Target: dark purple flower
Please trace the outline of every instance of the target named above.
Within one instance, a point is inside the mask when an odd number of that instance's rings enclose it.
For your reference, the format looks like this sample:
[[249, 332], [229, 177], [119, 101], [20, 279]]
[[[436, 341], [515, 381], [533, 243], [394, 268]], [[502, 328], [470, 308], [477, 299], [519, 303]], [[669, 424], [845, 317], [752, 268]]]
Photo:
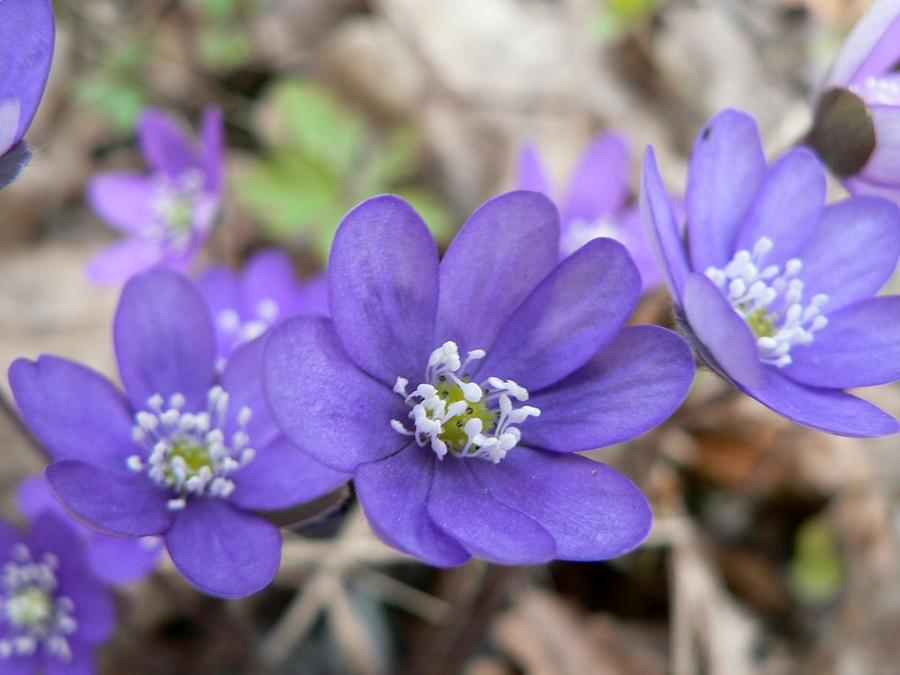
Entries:
[[604, 237], [590, 242], [560, 263], [558, 254], [559, 222], [557, 210], [543, 194], [521, 191], [497, 197], [473, 212], [439, 264], [437, 247], [424, 221], [405, 200], [389, 195], [369, 199], [347, 214], [336, 234], [327, 271], [332, 319], [301, 317], [286, 320], [270, 331], [264, 361], [266, 388], [275, 418], [288, 437], [300, 441], [322, 462], [354, 474], [357, 495], [375, 531], [389, 543], [434, 565], [459, 565], [472, 555], [502, 563], [536, 563], [552, 559], [595, 560], [621, 555], [642, 543], [653, 517], [646, 499], [629, 479], [605, 465], [573, 453], [625, 441], [665, 420], [682, 401], [693, 378], [694, 363], [687, 345], [672, 332], [654, 326], [624, 327], [638, 300], [641, 278], [623, 245]]
[[211, 309], [216, 326], [219, 358], [225, 361], [241, 345], [260, 336], [279, 320], [300, 314], [328, 316], [327, 291], [324, 274], [304, 283], [298, 280], [290, 256], [280, 250], [270, 249], [255, 253], [248, 261], [241, 275], [222, 265], [213, 266], [199, 279], [199, 286]]
[[39, 517], [26, 534], [0, 520], [0, 565], [3, 571], [0, 586], [0, 671], [5, 675], [92, 675], [97, 672], [94, 652], [97, 646], [107, 640], [115, 630], [115, 607], [111, 596], [102, 583], [94, 578], [85, 556], [83, 542], [69, 522], [49, 513]]
[[833, 65], [821, 89], [810, 143], [852, 192], [882, 195], [900, 202], [900, 48], [900, 0], [877, 0], [854, 28]]
[[570, 255], [594, 238], [605, 237], [615, 239], [624, 245], [631, 255], [640, 272], [644, 293], [657, 287], [661, 280], [640, 224], [639, 208], [629, 202], [630, 192], [628, 180], [631, 170], [631, 156], [625, 139], [619, 134], [610, 132], [596, 137], [584, 152], [573, 172], [564, 195], [555, 190], [538, 151], [533, 145], [526, 145], [520, 154], [518, 166], [518, 189], [541, 192], [552, 199], [559, 207], [561, 218], [560, 254], [564, 257]]
[[746, 114], [727, 109], [716, 117], [701, 131], [691, 158], [686, 198], [687, 244], [682, 240], [651, 149], [647, 151], [641, 197], [645, 225], [676, 303], [676, 316], [710, 366], [748, 394], [787, 418], [811, 427], [847, 436], [879, 436], [900, 430], [897, 420], [873, 405], [842, 390], [894, 381], [900, 377], [900, 296], [873, 297], [894, 272], [900, 253], [900, 212], [894, 204], [876, 197], [858, 197], [825, 206], [826, 183], [822, 165], [808, 149], [793, 149], [767, 167], [755, 121]]
[[144, 578], [156, 567], [162, 550], [161, 541], [155, 537], [136, 539], [111, 536], [86, 527], [71, 518], [56, 498], [44, 476], [34, 476], [20, 483], [18, 494], [19, 506], [30, 521], [35, 522], [43, 513], [51, 513], [69, 521], [83, 539], [88, 563], [95, 577], [108, 584], [119, 585], [131, 583]]
[[171, 270], [155, 269], [135, 276], [125, 285], [115, 318], [114, 339], [124, 394], [99, 374], [71, 361], [44, 355], [36, 362], [20, 359], [10, 367], [10, 382], [24, 421], [55, 457], [47, 472], [48, 481], [69, 512], [94, 528], [124, 537], [162, 536], [173, 562], [188, 580], [206, 593], [234, 598], [254, 592], [271, 582], [279, 564], [281, 538], [277, 527], [254, 512], [283, 509], [325, 494], [346, 479], [344, 475], [320, 465], [283, 437], [272, 421], [263, 392], [261, 373], [262, 341], [252, 341], [235, 353], [220, 377], [216, 374], [215, 331], [205, 300], [190, 280]]
[[46, 85], [53, 54], [55, 38], [55, 24], [51, 0], [5, 0], [0, 3], [0, 189], [15, 179], [30, 157], [30, 150], [23, 139], [35, 115]]
[[138, 131], [142, 151], [152, 173], [120, 172], [102, 173], [93, 179], [88, 188], [88, 198], [93, 208], [109, 225], [125, 234], [126, 239], [100, 253], [90, 264], [89, 275], [95, 282], [105, 284], [121, 283], [138, 272], [160, 264], [184, 271], [191, 263], [209, 234], [219, 213], [224, 185], [225, 163], [222, 116], [219, 108], [208, 108], [203, 117], [199, 144], [179, 122], [160, 110], [148, 109], [142, 114]]

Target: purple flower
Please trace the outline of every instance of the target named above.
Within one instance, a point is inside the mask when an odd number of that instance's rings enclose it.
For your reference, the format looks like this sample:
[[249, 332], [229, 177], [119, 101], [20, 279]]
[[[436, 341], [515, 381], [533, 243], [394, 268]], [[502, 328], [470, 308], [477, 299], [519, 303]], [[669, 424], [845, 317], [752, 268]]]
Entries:
[[55, 41], [55, 24], [51, 0], [4, 0], [0, 5], [0, 189], [14, 180], [30, 158], [30, 151], [23, 138], [33, 120], [45, 88], [50, 69]]
[[823, 85], [817, 106], [816, 119], [809, 141], [830, 168], [845, 181], [846, 186], [854, 193], [878, 194], [900, 201], [900, 73], [897, 69], [900, 64], [900, 0], [877, 0], [855, 27], [833, 65]]
[[654, 326], [624, 327], [638, 300], [641, 279], [625, 248], [609, 238], [595, 239], [561, 262], [558, 257], [559, 219], [555, 206], [541, 194], [522, 191], [503, 195], [484, 204], [469, 218], [439, 264], [437, 247], [425, 223], [405, 200], [389, 195], [368, 199], [349, 213], [338, 228], [327, 269], [331, 318], [290, 318], [269, 331], [264, 361], [266, 390], [277, 421], [287, 436], [299, 441], [321, 462], [353, 474], [358, 497], [375, 531], [390, 544], [437, 566], [457, 565], [473, 555], [501, 563], [536, 563], [552, 559], [595, 560], [621, 555], [642, 543], [653, 516], [646, 500], [631, 480], [604, 465], [573, 453], [628, 440], [666, 419], [682, 401], [693, 378], [694, 363], [687, 345], [672, 332]]
[[184, 271], [191, 263], [209, 234], [218, 214], [223, 193], [225, 162], [221, 111], [216, 108], [208, 108], [204, 114], [199, 145], [177, 121], [162, 111], [148, 108], [141, 117], [138, 132], [143, 154], [152, 171], [148, 174], [132, 172], [111, 172], [97, 175], [88, 186], [88, 198], [95, 211], [112, 227], [123, 232], [127, 238], [97, 255], [89, 266], [89, 275], [96, 283], [107, 284], [121, 283], [138, 272], [160, 264]]
[[115, 318], [114, 339], [124, 394], [100, 375], [74, 362], [46, 355], [34, 362], [20, 358], [10, 367], [10, 382], [24, 421], [57, 460], [47, 468], [48, 480], [67, 510], [92, 527], [124, 537], [163, 536], [173, 562], [188, 580], [207, 594], [234, 598], [254, 592], [271, 582], [279, 563], [281, 539], [278, 528], [254, 512], [284, 509], [324, 494], [345, 480], [345, 476], [318, 463], [284, 438], [274, 425], [263, 394], [261, 371], [262, 342], [253, 341], [234, 354], [220, 378], [216, 371], [215, 334], [212, 319], [200, 291], [186, 278], [172, 270], [156, 269], [135, 276], [125, 285]]
[[199, 286], [208, 303], [215, 321], [219, 357], [224, 362], [241, 345], [260, 336], [279, 320], [299, 314], [328, 316], [327, 291], [324, 276], [319, 276], [305, 283], [298, 281], [290, 256], [276, 248], [255, 253], [248, 261], [241, 276], [222, 265], [210, 267], [199, 281]]
[[67, 521], [52, 514], [44, 514], [37, 519], [26, 534], [0, 520], [0, 565], [3, 571], [0, 583], [0, 671], [6, 675], [91, 675], [97, 672], [94, 653], [96, 647], [110, 637], [115, 627], [115, 606], [107, 589], [93, 577], [85, 556], [83, 541]]
[[35, 522], [43, 513], [51, 513], [70, 522], [84, 542], [88, 565], [95, 577], [108, 584], [119, 585], [131, 583], [144, 578], [156, 567], [161, 553], [161, 541], [153, 536], [138, 540], [107, 535], [86, 527], [71, 518], [53, 494], [49, 484], [43, 476], [34, 476], [20, 483], [18, 494], [19, 506], [31, 522]]
[[793, 149], [768, 167], [753, 118], [731, 109], [716, 116], [701, 132], [691, 157], [686, 198], [687, 244], [681, 239], [651, 148], [647, 150], [641, 197], [644, 222], [677, 307], [676, 316], [708, 364], [743, 391], [789, 419], [814, 428], [849, 436], [877, 436], [898, 432], [898, 420], [873, 405], [842, 390], [888, 382], [900, 378], [900, 296], [873, 297], [894, 272], [900, 253], [900, 212], [894, 204], [876, 197], [858, 197], [825, 206], [826, 183], [822, 165], [808, 149]]
[[631, 157], [625, 138], [616, 133], [606, 133], [594, 139], [583, 154], [571, 177], [565, 196], [556, 194], [538, 151], [532, 144], [525, 145], [520, 155], [518, 166], [518, 189], [541, 192], [556, 202], [561, 214], [561, 222], [559, 247], [561, 256], [569, 256], [593, 238], [606, 237], [617, 240], [627, 248], [639, 270], [644, 293], [658, 286], [661, 280], [640, 224], [639, 208], [629, 203], [630, 191], [628, 181], [631, 169]]

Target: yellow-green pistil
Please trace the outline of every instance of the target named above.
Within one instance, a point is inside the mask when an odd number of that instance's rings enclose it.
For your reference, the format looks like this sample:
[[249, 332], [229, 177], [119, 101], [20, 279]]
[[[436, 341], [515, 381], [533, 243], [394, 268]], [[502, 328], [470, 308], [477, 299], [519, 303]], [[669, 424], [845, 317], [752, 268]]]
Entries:
[[[485, 431], [491, 430], [495, 422], [495, 414], [487, 407], [483, 395], [480, 401], [476, 402], [466, 401], [461, 387], [442, 376], [436, 388], [440, 397], [449, 405], [458, 401], [465, 401], [468, 407], [460, 414], [450, 418], [443, 426], [443, 431], [439, 436], [451, 449], [460, 450], [466, 446], [468, 438], [465, 429], [466, 423], [472, 419], [480, 419]], [[465, 377], [464, 381], [468, 382], [471, 378]]]

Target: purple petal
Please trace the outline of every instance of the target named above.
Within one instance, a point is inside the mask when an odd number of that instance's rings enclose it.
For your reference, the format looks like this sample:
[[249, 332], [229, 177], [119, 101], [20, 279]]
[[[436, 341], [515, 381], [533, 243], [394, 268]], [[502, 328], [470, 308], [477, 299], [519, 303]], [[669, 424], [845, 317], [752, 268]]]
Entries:
[[762, 236], [773, 240], [774, 248], [765, 258], [765, 265], [780, 264], [795, 256], [814, 234], [823, 212], [826, 194], [826, 180], [822, 165], [813, 153], [805, 148], [797, 148], [787, 152], [770, 167], [760, 188], [758, 195], [738, 233], [734, 249], [752, 251], [754, 245]]
[[16, 528], [5, 521], [0, 520], [0, 564], [4, 563], [11, 554], [12, 547], [23, 540], [23, 534]]
[[97, 214], [113, 227], [126, 232], [139, 232], [148, 225], [155, 222], [155, 216], [151, 206], [156, 188], [150, 177], [134, 172], [100, 173], [92, 179], [87, 188], [87, 198], [91, 206]]
[[385, 459], [359, 467], [354, 478], [356, 492], [370, 525], [379, 536], [393, 546], [435, 566], [446, 567], [462, 564], [469, 558], [468, 552], [435, 525], [426, 509], [434, 471], [442, 469], [443, 465], [436, 466], [437, 460], [430, 448], [424, 448], [412, 443], [409, 447]]
[[764, 380], [764, 367], [760, 361], [756, 338], [746, 320], [739, 315], [722, 292], [703, 273], [693, 273], [687, 278], [683, 303], [684, 312], [691, 330], [708, 353], [702, 356], [711, 356], [715, 363], [708, 364], [735, 381], [750, 386], [761, 386]]
[[556, 552], [555, 542], [547, 530], [531, 517], [498, 501], [473, 471], [470, 463], [484, 461], [448, 456], [444, 461], [436, 463], [434, 476], [428, 500], [428, 512], [437, 526], [462, 545], [474, 556], [501, 564], [538, 564], [552, 560]]
[[[55, 497], [43, 474], [31, 476], [25, 479], [19, 484], [17, 491], [17, 504], [29, 521], [34, 521], [42, 513], [49, 512], [64, 516], [69, 517], [60, 503]], [[78, 527], [82, 527], [79, 523]]]
[[229, 393], [230, 399], [228, 423], [225, 432], [229, 436], [238, 430], [237, 415], [244, 406], [250, 408], [252, 415], [246, 427], [252, 446], [258, 449], [274, 441], [281, 433], [272, 414], [266, 395], [263, 374], [263, 355], [265, 347], [265, 338], [259, 338], [239, 347], [229, 360], [221, 377], [221, 385]]
[[80, 639], [69, 640], [72, 653], [71, 661], [63, 662], [54, 658], [47, 658], [44, 662], [45, 671], [41, 675], [96, 675], [98, 671], [95, 650], [93, 645], [83, 643]]
[[167, 502], [170, 495], [158, 487], [144, 474], [114, 473], [84, 462], [72, 460], [63, 460], [51, 464], [46, 471], [46, 476], [57, 496], [72, 514], [95, 529], [109, 533], [132, 537], [139, 537], [161, 534], [171, 525], [172, 514], [167, 507]]
[[169, 553], [178, 570], [196, 587], [207, 594], [224, 598], [236, 598], [252, 594], [267, 586], [274, 578], [280, 563], [281, 536], [277, 527], [262, 518], [241, 512], [220, 499], [197, 499], [180, 512], [165, 538]]
[[150, 268], [162, 261], [162, 251], [158, 246], [147, 240], [140, 238], [128, 238], [103, 250], [90, 261], [88, 268], [88, 277], [95, 283], [101, 285], [116, 285], [124, 282], [134, 275]]
[[106, 379], [94, 371], [71, 361], [51, 356], [42, 356], [35, 362], [19, 358], [10, 367], [9, 380], [23, 419], [28, 427], [56, 459], [80, 459], [101, 465], [125, 469], [124, 459], [136, 449], [131, 436], [133, 423], [132, 411], [123, 395]]
[[209, 311], [203, 297], [190, 280], [171, 270], [155, 269], [133, 277], [126, 285], [122, 293], [114, 321], [114, 339], [121, 378], [133, 406], [139, 410], [145, 409], [148, 398], [157, 393], [166, 398], [176, 393], [183, 394], [187, 402], [186, 411], [205, 411], [207, 393], [215, 378], [215, 335]]
[[125, 585], [141, 580], [151, 573], [158, 565], [162, 548], [160, 539], [134, 539], [111, 536], [94, 532], [88, 544], [87, 550], [88, 562], [94, 575], [100, 580], [113, 585]]
[[116, 609], [111, 594], [101, 585], [92, 579], [82, 576], [77, 583], [70, 583], [61, 589], [62, 593], [73, 601], [75, 608], [75, 619], [78, 624], [76, 636], [78, 640], [91, 644], [105, 641], [112, 635], [116, 627]]
[[[18, 656], [4, 661], [4, 675], [69, 675], [70, 671], [68, 670], [63, 671], [59, 670], [62, 665], [69, 665], [59, 662], [55, 662], [53, 666], [57, 668], [56, 672], [49, 672], [45, 673], [38, 670], [43, 664], [43, 659], [36, 655], [30, 656]], [[88, 671], [83, 675], [94, 675], [93, 672]]]
[[690, 162], [686, 201], [686, 207], [692, 268], [703, 271], [710, 266], [722, 267], [731, 260], [739, 227], [754, 200], [766, 174], [766, 162], [755, 120], [747, 114], [733, 110], [725, 110], [712, 119], [703, 130], [696, 141]]
[[196, 283], [198, 287], [206, 300], [214, 323], [216, 327], [217, 353], [220, 357], [225, 358], [229, 356], [235, 340], [234, 333], [226, 328], [223, 324], [228, 320], [226, 312], [238, 312], [240, 294], [238, 275], [223, 265], [215, 265], [208, 268]]
[[543, 193], [550, 199], [554, 199], [552, 183], [544, 165], [537, 147], [531, 143], [527, 143], [522, 147], [517, 164], [517, 189]]
[[855, 197], [827, 207], [816, 234], [800, 256], [804, 265], [801, 275], [810, 298], [815, 293], [825, 293], [830, 297], [824, 312], [829, 314], [849, 304], [872, 296], [889, 280], [895, 270], [900, 252], [900, 210], [892, 203], [877, 197]]
[[626, 139], [619, 133], [606, 133], [595, 139], [588, 147], [582, 156], [572, 175], [562, 211], [562, 223], [569, 223], [576, 220], [592, 221], [611, 214], [622, 206], [628, 197], [629, 190], [628, 179], [631, 169], [631, 159]]
[[593, 240], [559, 264], [516, 309], [502, 330], [478, 372], [483, 376], [490, 375], [513, 380], [531, 392], [553, 384], [582, 366], [616, 335], [630, 317], [638, 301], [641, 282], [639, 274], [625, 248], [614, 240], [602, 238]]
[[[873, 182], [896, 187], [900, 179], [900, 101], [890, 105], [869, 105], [868, 108], [875, 126], [877, 141], [873, 152], [865, 166], [860, 173], [859, 177]], [[895, 76], [891, 85], [896, 88], [900, 87], [900, 77]], [[900, 62], [900, 48], [895, 47], [897, 59]]]
[[301, 283], [298, 299], [298, 313], [308, 316], [321, 316], [326, 317], [330, 316], [328, 296], [327, 274], [320, 274]]
[[662, 282], [662, 277], [660, 273], [641, 223], [640, 209], [635, 205], [618, 214], [617, 219], [621, 233], [620, 241], [625, 245], [639, 272], [642, 282], [641, 294], [646, 294], [656, 289]]
[[340, 224], [331, 251], [328, 275], [334, 329], [347, 353], [362, 369], [391, 387], [400, 375], [413, 380], [422, 376], [430, 352], [437, 346], [431, 342], [438, 294], [438, 253], [436, 244], [424, 221], [407, 202], [392, 194], [369, 199], [353, 209]]
[[833, 434], [855, 437], [873, 437], [889, 435], [900, 431], [900, 423], [892, 416], [868, 402], [839, 390], [811, 387], [797, 383], [782, 375], [773, 368], [766, 368], [766, 380], [763, 386], [758, 388], [741, 387], [747, 393], [779, 414], [800, 424]]
[[487, 201], [470, 216], [448, 249], [440, 267], [440, 292], [436, 333], [432, 348], [448, 340], [456, 341], [462, 354], [471, 349], [490, 349], [500, 330], [513, 311], [557, 264], [559, 257], [559, 217], [556, 207], [544, 196], [534, 192], [518, 191], [508, 193]]
[[521, 425], [522, 443], [559, 452], [575, 452], [589, 450], [629, 440], [661, 423], [675, 411], [685, 398], [693, 380], [694, 360], [688, 345], [672, 331], [654, 326], [638, 326], [625, 329], [589, 363], [552, 388], [534, 394], [528, 403], [542, 410], [539, 417], [529, 419]]
[[844, 86], [893, 69], [900, 58], [897, 46], [900, 41], [900, 2], [896, 0], [881, 0], [872, 4], [870, 9], [855, 26], [846, 40], [826, 79], [823, 89], [838, 86]]
[[498, 465], [487, 462], [472, 462], [473, 470], [495, 499], [529, 516], [541, 524], [553, 537], [556, 543], [556, 558], [567, 560], [603, 560], [623, 555], [640, 545], [648, 536], [653, 520], [653, 515], [647, 499], [630, 479], [606, 465], [581, 456], [549, 453], [520, 446], [515, 448]]
[[791, 353], [793, 363], [781, 371], [787, 376], [807, 385], [842, 389], [882, 384], [900, 380], [900, 296], [881, 296], [855, 303], [828, 315], [830, 325], [816, 334], [813, 342], [806, 346], [795, 346]]
[[326, 494], [350, 479], [350, 475], [327, 467], [312, 458], [282, 436], [264, 447], [258, 448], [254, 459], [232, 475], [236, 488], [230, 498], [231, 502], [244, 509], [268, 511], [283, 509], [305, 503]]
[[255, 318], [259, 316], [261, 303], [273, 300], [279, 309], [278, 318], [286, 318], [300, 313], [299, 298], [299, 286], [293, 262], [288, 254], [278, 249], [268, 249], [256, 253], [248, 261], [244, 270], [241, 286], [241, 309], [245, 318]]
[[147, 162], [153, 169], [167, 174], [172, 177], [177, 178], [187, 171], [200, 167], [202, 163], [196, 152], [193, 139], [183, 125], [167, 113], [158, 109], [148, 108], [142, 113], [138, 126], [138, 134], [143, 154]]
[[391, 419], [404, 419], [408, 411], [401, 397], [357, 368], [343, 350], [329, 320], [320, 318], [298, 317], [284, 322], [269, 332], [264, 360], [265, 387], [274, 417], [285, 434], [314, 458], [340, 471], [351, 472], [360, 464], [379, 460], [395, 452], [408, 443], [410, 439], [397, 433], [390, 425]]
[[203, 156], [202, 161], [206, 177], [206, 189], [211, 193], [218, 193], [223, 190], [225, 174], [225, 138], [223, 117], [221, 109], [215, 106], [210, 106], [204, 112], [200, 132]]
[[[0, 103], [9, 100], [19, 100], [18, 122], [14, 140], [18, 141], [24, 136], [34, 117], [45, 88], [53, 55], [55, 38], [55, 25], [51, 0], [7, 0], [0, 3], [0, 73]], [[0, 155], [9, 148], [0, 148]]]
[[79, 530], [74, 527], [70, 519], [61, 517], [53, 513], [46, 512], [39, 515], [32, 524], [30, 529], [24, 538], [24, 542], [34, 554], [52, 553], [60, 559], [60, 566], [57, 572], [61, 585], [72, 581], [79, 582], [79, 575], [85, 574], [86, 562], [83, 552], [83, 544]]
[[668, 195], [662, 182], [656, 162], [653, 148], [648, 146], [645, 156], [640, 195], [640, 205], [641, 219], [648, 244], [656, 260], [658, 268], [675, 298], [681, 298], [685, 278], [689, 272], [689, 268], [684, 246]]
[[0, 189], [5, 187], [18, 177], [29, 161], [31, 157], [31, 151], [25, 141], [20, 141], [14, 145], [5, 153], [0, 155]]

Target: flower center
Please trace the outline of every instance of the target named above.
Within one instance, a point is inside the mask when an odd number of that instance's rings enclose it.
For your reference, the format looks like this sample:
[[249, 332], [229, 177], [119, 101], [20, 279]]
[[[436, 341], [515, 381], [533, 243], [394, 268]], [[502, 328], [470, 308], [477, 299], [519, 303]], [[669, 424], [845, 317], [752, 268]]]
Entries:
[[409, 429], [399, 420], [391, 420], [392, 429], [404, 435], [413, 436], [420, 447], [429, 445], [441, 460], [449, 452], [463, 458], [475, 457], [499, 463], [518, 443], [522, 434], [513, 424], [522, 424], [528, 417], [540, 415], [540, 410], [532, 406], [515, 407], [514, 400], [521, 403], [528, 400], [528, 391], [513, 381], [490, 377], [480, 383], [474, 383], [466, 373], [466, 368], [471, 362], [484, 358], [484, 350], [471, 350], [461, 362], [457, 345], [450, 340], [433, 351], [429, 359], [423, 383], [418, 385], [414, 391], [407, 393], [408, 380], [398, 376], [394, 389], [411, 408], [408, 417], [412, 422], [413, 429]]
[[225, 430], [229, 406], [229, 394], [218, 385], [209, 390], [207, 397], [208, 410], [198, 413], [183, 412], [185, 397], [177, 393], [171, 396], [165, 409], [163, 396], [157, 393], [147, 399], [148, 410], [137, 412], [132, 433], [135, 441], [144, 445], [148, 452], [147, 459], [137, 454], [129, 456], [126, 461], [128, 468], [137, 473], [144, 472], [156, 483], [177, 495], [167, 502], [170, 509], [179, 510], [185, 507], [187, 496], [228, 497], [236, 487], [229, 476], [255, 458], [246, 429], [253, 413], [247, 406], [240, 408], [237, 417], [238, 430], [231, 435], [230, 443], [226, 443]]
[[154, 193], [151, 199], [150, 207], [155, 219], [155, 225], [148, 233], [149, 237], [156, 240], [162, 245], [174, 251], [184, 251], [190, 244], [193, 237], [193, 227], [195, 211], [202, 194], [204, 179], [203, 173], [197, 169], [190, 169], [176, 178], [161, 174], [156, 175]]
[[765, 256], [775, 247], [771, 239], [762, 236], [754, 245], [752, 251], [744, 250], [737, 251], [731, 261], [724, 268], [710, 267], [704, 273], [725, 295], [733, 307], [747, 322], [755, 336], [761, 360], [766, 364], [783, 367], [793, 362], [790, 353], [793, 346], [810, 344], [814, 339], [814, 333], [826, 327], [829, 319], [821, 312], [829, 298], [826, 294], [817, 294], [804, 303], [805, 283], [797, 277], [802, 269], [802, 261], [797, 258], [790, 259], [783, 266], [763, 264]]
[[221, 332], [227, 337], [229, 344], [229, 349], [233, 349], [242, 344], [249, 342], [263, 334], [276, 322], [280, 315], [280, 308], [277, 302], [270, 298], [264, 298], [255, 305], [253, 317], [243, 321], [238, 311], [233, 308], [221, 310], [216, 317], [217, 324]]
[[0, 642], [0, 659], [33, 655], [41, 644], [48, 653], [65, 663], [71, 659], [71, 649], [67, 638], [78, 628], [74, 615], [75, 605], [69, 597], [57, 595], [58, 582], [56, 575], [58, 560], [51, 554], [44, 554], [39, 561], [34, 560], [28, 548], [22, 544], [16, 544], [12, 551], [12, 559], [2, 568], [2, 612], [11, 630]]

